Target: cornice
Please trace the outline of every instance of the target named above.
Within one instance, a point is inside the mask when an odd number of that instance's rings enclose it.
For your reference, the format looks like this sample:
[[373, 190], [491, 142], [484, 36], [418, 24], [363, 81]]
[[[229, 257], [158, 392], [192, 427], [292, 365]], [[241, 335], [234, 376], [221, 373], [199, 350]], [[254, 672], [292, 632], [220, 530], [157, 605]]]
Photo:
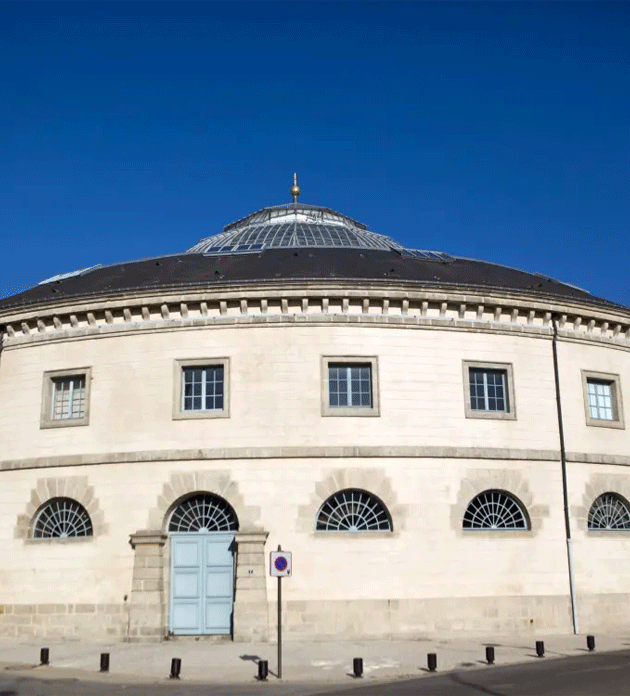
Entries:
[[455, 330], [524, 334], [550, 336], [552, 313], [558, 316], [560, 335], [568, 339], [602, 342], [622, 348], [630, 347], [630, 311], [592, 304], [572, 298], [553, 297], [553, 304], [544, 298], [511, 291], [481, 292], [470, 289], [449, 290], [403, 286], [400, 282], [386, 284], [370, 282], [304, 282], [298, 283], [253, 284], [245, 286], [202, 289], [159, 295], [154, 291], [63, 303], [13, 312], [6, 310], [0, 314], [0, 322], [6, 324], [5, 348], [56, 340], [71, 340], [133, 332], [175, 330], [181, 328], [235, 325], [252, 326], [299, 323], [316, 324], [342, 323], [407, 327], [443, 328]]
[[[179, 461], [206, 461], [292, 459], [342, 459], [367, 458], [492, 460], [509, 461], [538, 461], [555, 462], [560, 461], [559, 451], [509, 448], [437, 446], [395, 446], [303, 446], [208, 448], [165, 450], [150, 450], [42, 457], [6, 460], [0, 460], [0, 472], [18, 470], [103, 465], [108, 464], [153, 463]], [[603, 465], [630, 466], [630, 456], [579, 452], [567, 452], [567, 462]]]

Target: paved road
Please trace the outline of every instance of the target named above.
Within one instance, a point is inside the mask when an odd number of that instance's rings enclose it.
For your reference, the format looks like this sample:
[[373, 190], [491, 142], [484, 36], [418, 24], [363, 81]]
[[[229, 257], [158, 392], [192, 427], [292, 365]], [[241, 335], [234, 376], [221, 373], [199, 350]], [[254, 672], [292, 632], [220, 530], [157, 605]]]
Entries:
[[153, 684], [120, 684], [63, 679], [43, 680], [32, 673], [6, 672], [0, 675], [0, 696], [255, 696], [262, 694], [278, 696], [403, 696], [627, 696], [630, 692], [630, 650], [612, 653], [592, 654], [555, 660], [537, 660], [533, 663], [501, 667], [491, 667], [433, 675], [411, 680], [375, 683], [353, 680], [342, 686], [283, 684], [273, 681], [243, 685], [222, 685], [164, 681]]

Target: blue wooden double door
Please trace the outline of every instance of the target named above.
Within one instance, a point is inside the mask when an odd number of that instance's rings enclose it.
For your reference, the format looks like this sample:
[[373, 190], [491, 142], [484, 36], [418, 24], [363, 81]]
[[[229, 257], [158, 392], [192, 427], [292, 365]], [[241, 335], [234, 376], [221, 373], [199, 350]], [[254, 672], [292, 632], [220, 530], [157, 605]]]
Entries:
[[177, 533], [171, 535], [170, 629], [172, 633], [178, 635], [205, 635], [230, 634], [232, 630], [232, 620], [234, 589], [234, 560], [233, 551], [234, 533]]

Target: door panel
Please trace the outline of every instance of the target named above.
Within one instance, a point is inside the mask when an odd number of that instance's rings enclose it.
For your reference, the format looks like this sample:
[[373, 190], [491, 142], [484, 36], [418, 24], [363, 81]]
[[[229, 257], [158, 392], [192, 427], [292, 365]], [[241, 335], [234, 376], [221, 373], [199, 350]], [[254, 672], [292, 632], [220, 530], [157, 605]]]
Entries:
[[173, 576], [173, 596], [178, 599], [197, 599], [200, 593], [199, 582], [199, 573], [197, 569], [189, 569], [191, 570], [179, 571]]
[[229, 633], [230, 626], [228, 624], [226, 631], [225, 617], [231, 614], [232, 605], [231, 601], [225, 600], [218, 600], [214, 602], [208, 602], [206, 605], [205, 627], [205, 632], [209, 634], [222, 634]]
[[206, 579], [206, 597], [209, 598], [223, 599], [231, 597], [233, 585], [232, 572], [227, 570], [222, 569], [208, 568]]
[[200, 553], [201, 551], [199, 539], [192, 539], [178, 538], [173, 550], [174, 562], [176, 567], [186, 566], [197, 567], [200, 565]]
[[235, 535], [223, 533], [205, 534], [193, 533], [171, 534], [171, 631], [176, 634], [229, 634], [231, 630], [231, 622], [234, 586], [232, 545]]
[[172, 629], [174, 633], [200, 633], [199, 618], [199, 611], [198, 602], [185, 603], [180, 601], [175, 604], [172, 611]]

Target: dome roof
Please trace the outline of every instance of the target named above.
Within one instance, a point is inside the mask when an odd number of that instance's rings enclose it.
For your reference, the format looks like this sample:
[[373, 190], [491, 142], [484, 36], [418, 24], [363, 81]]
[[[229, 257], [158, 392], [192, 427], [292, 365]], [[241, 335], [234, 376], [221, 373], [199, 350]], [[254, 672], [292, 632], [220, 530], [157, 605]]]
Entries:
[[295, 194], [293, 203], [265, 208], [226, 226], [221, 233], [206, 237], [183, 253], [89, 268], [48, 278], [29, 290], [0, 300], [0, 310], [66, 300], [133, 292], [193, 288], [275, 282], [291, 283], [319, 280], [380, 283], [395, 283], [407, 286], [488, 291], [492, 289], [528, 294], [539, 299], [571, 299], [618, 308], [623, 307], [591, 295], [586, 291], [548, 277], [482, 261], [452, 256], [442, 252], [406, 248], [388, 236], [369, 231], [366, 225], [328, 208], [299, 203]]
[[203, 239], [188, 250], [187, 253], [230, 253], [246, 251], [257, 251], [272, 248], [317, 247], [331, 248], [338, 247], [364, 249], [401, 250], [402, 246], [387, 236], [370, 232], [366, 225], [327, 208], [295, 202], [291, 204], [268, 207], [225, 226], [223, 232]]

